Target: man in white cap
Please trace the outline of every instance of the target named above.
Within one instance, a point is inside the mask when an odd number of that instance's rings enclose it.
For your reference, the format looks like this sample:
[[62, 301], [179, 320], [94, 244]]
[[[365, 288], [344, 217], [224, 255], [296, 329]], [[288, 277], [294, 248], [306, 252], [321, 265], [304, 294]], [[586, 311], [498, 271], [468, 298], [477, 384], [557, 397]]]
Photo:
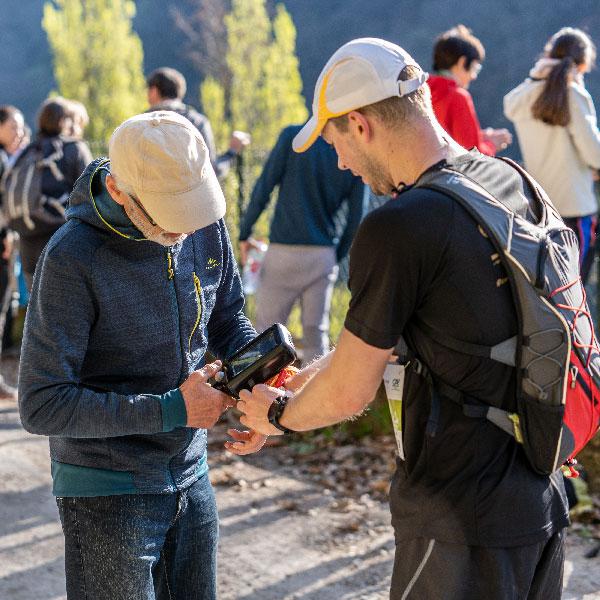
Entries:
[[[241, 394], [242, 423], [266, 434], [313, 429], [342, 421], [363, 411], [374, 397], [385, 373], [388, 398], [394, 411], [398, 448], [397, 470], [391, 484], [390, 503], [397, 546], [390, 598], [487, 598], [560, 598], [567, 508], [561, 472], [541, 476], [533, 471], [519, 442], [488, 420], [468, 416], [461, 405], [438, 392], [442, 383], [478, 403], [514, 411], [516, 383], [515, 368], [489, 359], [454, 350], [441, 344], [446, 337], [489, 347], [516, 334], [519, 325], [508, 280], [492, 243], [457, 200], [419, 184], [439, 168], [448, 169], [474, 180], [524, 218], [532, 218], [532, 193], [520, 174], [505, 162], [462, 148], [448, 136], [435, 119], [425, 73], [403, 49], [384, 40], [357, 39], [341, 47], [326, 64], [317, 82], [311, 118], [294, 140], [294, 149], [304, 152], [320, 135], [337, 150], [340, 169], [349, 169], [377, 192], [395, 197], [368, 215], [359, 228], [350, 253], [350, 305], [337, 349], [300, 374], [285, 399], [280, 392], [262, 385]], [[404, 370], [389, 358], [402, 335], [409, 346], [397, 350], [411, 357]]]
[[[216, 552], [218, 525], [214, 496], [207, 473], [206, 434], [232, 400], [206, 383], [219, 370], [219, 361], [205, 365], [206, 350], [223, 359], [257, 335], [242, 311], [244, 302], [238, 273], [224, 221], [225, 202], [200, 133], [186, 118], [165, 110], [132, 117], [115, 130], [109, 143], [109, 159], [99, 158], [87, 167], [71, 194], [67, 220], [46, 246], [37, 268], [25, 327], [19, 382], [20, 417], [26, 430], [50, 437], [53, 484], [65, 537], [67, 593], [69, 599], [195, 598], [216, 599]], [[260, 449], [264, 435], [232, 431], [237, 454]]]

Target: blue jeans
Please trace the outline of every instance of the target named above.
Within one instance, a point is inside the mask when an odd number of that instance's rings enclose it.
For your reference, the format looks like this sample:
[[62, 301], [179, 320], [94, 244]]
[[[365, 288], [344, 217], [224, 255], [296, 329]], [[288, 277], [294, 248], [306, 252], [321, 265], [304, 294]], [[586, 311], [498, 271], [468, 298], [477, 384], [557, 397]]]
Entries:
[[57, 502], [65, 539], [65, 560], [67, 596], [71, 600], [216, 600], [216, 558], [218, 534], [218, 519], [214, 493], [207, 474], [183, 492], [161, 495], [128, 495], [96, 497], [58, 497]]

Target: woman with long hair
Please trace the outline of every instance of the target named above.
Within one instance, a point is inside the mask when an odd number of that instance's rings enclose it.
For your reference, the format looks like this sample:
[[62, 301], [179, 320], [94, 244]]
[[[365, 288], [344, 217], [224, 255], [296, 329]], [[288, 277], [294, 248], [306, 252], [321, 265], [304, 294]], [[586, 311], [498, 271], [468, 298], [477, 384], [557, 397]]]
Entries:
[[551, 37], [545, 47], [543, 55], [532, 68], [527, 79], [504, 97], [504, 114], [514, 123], [526, 169], [533, 175], [546, 191], [567, 225], [575, 231], [579, 238], [582, 279], [587, 280], [595, 254], [598, 206], [594, 191], [595, 170], [600, 169], [600, 137], [593, 100], [585, 87], [584, 76], [594, 65], [596, 48], [589, 36], [578, 28], [563, 28]]

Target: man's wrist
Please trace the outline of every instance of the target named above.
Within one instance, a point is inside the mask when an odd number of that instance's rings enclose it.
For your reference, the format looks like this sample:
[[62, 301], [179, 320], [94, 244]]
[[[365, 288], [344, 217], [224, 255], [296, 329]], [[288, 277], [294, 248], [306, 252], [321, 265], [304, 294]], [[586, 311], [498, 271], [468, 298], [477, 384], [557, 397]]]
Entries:
[[269, 408], [268, 417], [269, 422], [278, 430], [286, 434], [296, 433], [294, 430], [290, 429], [281, 423], [281, 419], [286, 408], [288, 400], [290, 396], [287, 395], [281, 396], [275, 399]]

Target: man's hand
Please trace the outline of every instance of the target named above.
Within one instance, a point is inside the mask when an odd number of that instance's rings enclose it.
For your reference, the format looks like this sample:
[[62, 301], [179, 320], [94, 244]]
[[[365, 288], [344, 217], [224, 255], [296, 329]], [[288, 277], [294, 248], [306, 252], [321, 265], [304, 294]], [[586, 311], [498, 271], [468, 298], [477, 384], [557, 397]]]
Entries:
[[491, 142], [495, 146], [497, 150], [504, 150], [508, 145], [512, 143], [512, 135], [509, 130], [504, 128], [500, 129], [487, 128], [484, 132], [484, 138]]
[[248, 253], [250, 249], [250, 244], [249, 240], [239, 241], [239, 247], [240, 263], [243, 268], [247, 261]]
[[239, 242], [240, 262], [241, 266], [244, 267], [248, 259], [248, 254], [251, 248], [261, 250], [261, 246], [264, 246], [264, 244], [252, 238], [247, 239]]
[[272, 425], [268, 420], [268, 411], [273, 401], [281, 395], [281, 390], [267, 386], [263, 384], [258, 384], [253, 387], [252, 392], [245, 390], [240, 391], [240, 399], [237, 404], [237, 408], [243, 413], [240, 419], [242, 424], [264, 435], [281, 435], [284, 433]]
[[197, 428], [210, 428], [216, 423], [222, 413], [229, 408], [235, 405], [234, 399], [209, 385], [207, 381], [221, 369], [221, 361], [215, 361], [214, 363], [208, 364], [201, 369], [193, 372], [179, 388], [184, 399], [187, 413], [187, 426]]
[[246, 146], [248, 146], [251, 142], [251, 137], [249, 133], [241, 131], [233, 131], [230, 141], [230, 145], [229, 150], [236, 154], [240, 154]]
[[1, 258], [7, 262], [10, 258], [13, 250], [14, 244], [14, 234], [10, 231], [8, 231], [5, 236], [3, 242], [3, 246]]
[[227, 432], [236, 442], [226, 441], [224, 445], [227, 450], [237, 455], [246, 455], [257, 452], [264, 446], [268, 436], [260, 434], [256, 431], [242, 431], [235, 429], [228, 429]]

